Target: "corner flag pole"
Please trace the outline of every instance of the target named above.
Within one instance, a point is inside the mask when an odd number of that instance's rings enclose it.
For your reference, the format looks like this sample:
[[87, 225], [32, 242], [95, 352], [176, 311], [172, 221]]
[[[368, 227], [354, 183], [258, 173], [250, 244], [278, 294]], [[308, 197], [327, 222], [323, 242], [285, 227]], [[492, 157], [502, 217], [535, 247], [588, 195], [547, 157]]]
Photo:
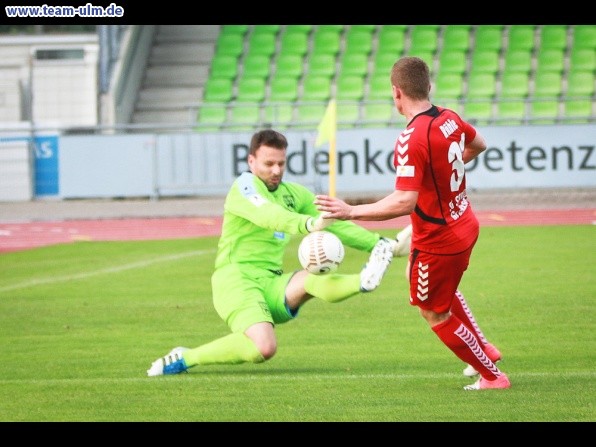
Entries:
[[315, 148], [329, 141], [329, 184], [328, 193], [330, 197], [335, 197], [336, 193], [336, 144], [337, 122], [337, 107], [335, 99], [331, 99], [329, 102], [322, 120], [317, 129], [318, 133], [315, 144]]

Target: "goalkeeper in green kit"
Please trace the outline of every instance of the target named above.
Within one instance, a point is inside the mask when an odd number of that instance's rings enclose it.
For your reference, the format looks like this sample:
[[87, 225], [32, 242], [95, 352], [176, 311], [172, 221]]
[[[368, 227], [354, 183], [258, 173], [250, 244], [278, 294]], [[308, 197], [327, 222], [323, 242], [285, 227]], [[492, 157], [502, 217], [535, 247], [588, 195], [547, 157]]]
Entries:
[[[395, 240], [385, 238], [352, 222], [323, 218], [314, 204], [315, 194], [300, 184], [282, 181], [286, 164], [287, 138], [275, 130], [262, 130], [252, 135], [248, 158], [249, 172], [242, 173], [234, 182], [225, 199], [222, 232], [219, 242], [212, 279], [213, 304], [217, 312], [231, 330], [230, 334], [192, 349], [177, 347], [164, 356], [154, 361], [147, 371], [148, 376], [155, 376], [181, 373], [196, 365], [260, 363], [273, 357], [278, 349], [274, 326], [296, 318], [301, 306], [311, 298], [316, 297], [330, 303], [336, 303], [361, 293], [371, 292], [378, 287], [394, 256], [405, 256], [409, 254], [411, 225], [401, 231]], [[292, 272], [282, 272], [284, 251], [292, 235], [302, 235], [324, 229], [337, 235], [346, 246], [372, 253], [360, 273], [315, 275], [303, 270]]]

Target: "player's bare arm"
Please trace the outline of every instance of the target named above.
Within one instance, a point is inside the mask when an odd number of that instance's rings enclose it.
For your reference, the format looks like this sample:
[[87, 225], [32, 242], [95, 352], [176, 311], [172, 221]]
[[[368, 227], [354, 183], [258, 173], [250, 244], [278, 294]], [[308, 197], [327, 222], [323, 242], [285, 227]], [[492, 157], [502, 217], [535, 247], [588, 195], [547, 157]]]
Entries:
[[418, 191], [401, 191], [397, 190], [376, 202], [367, 204], [355, 205], [350, 205], [341, 199], [324, 195], [316, 195], [315, 202], [319, 211], [326, 213], [325, 217], [344, 220], [382, 221], [410, 214], [414, 210], [418, 195]]
[[473, 140], [468, 144], [465, 145], [463, 153], [463, 159], [464, 163], [468, 163], [470, 161], [474, 159], [487, 148], [486, 142], [481, 134], [477, 133]]

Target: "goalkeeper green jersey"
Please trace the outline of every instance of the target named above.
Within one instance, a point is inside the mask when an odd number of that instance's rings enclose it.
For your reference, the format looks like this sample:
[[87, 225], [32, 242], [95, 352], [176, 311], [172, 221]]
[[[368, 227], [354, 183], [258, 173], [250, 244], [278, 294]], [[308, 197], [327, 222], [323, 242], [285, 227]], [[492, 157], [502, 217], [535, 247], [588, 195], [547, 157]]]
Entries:
[[[307, 234], [306, 224], [308, 219], [319, 214], [314, 203], [315, 195], [307, 188], [300, 184], [292, 182], [281, 182], [276, 191], [269, 191], [264, 182], [251, 172], [245, 172], [235, 180], [225, 199], [222, 230], [215, 262], [216, 269], [229, 264], [249, 264], [249, 266], [281, 272], [285, 247], [290, 241], [291, 235]], [[381, 236], [352, 222], [339, 220], [325, 229], [336, 234], [345, 245], [363, 251], [370, 252]]]

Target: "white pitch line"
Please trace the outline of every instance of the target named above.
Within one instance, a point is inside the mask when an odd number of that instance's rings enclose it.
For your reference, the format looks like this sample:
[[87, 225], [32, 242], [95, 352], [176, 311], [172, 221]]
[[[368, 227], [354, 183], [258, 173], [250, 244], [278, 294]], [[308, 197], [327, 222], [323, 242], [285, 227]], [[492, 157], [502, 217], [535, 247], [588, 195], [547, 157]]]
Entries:
[[7, 286], [0, 287], [0, 292], [3, 292], [31, 287], [80, 279], [85, 279], [90, 277], [104, 274], [115, 273], [138, 268], [142, 268], [156, 263], [172, 261], [192, 256], [198, 256], [210, 253], [215, 253], [214, 249], [208, 250], [201, 250], [158, 257], [138, 262], [93, 271], [78, 273], [78, 274], [46, 278], [33, 279]]
[[[74, 385], [81, 384], [119, 383], [128, 382], [151, 382], [167, 380], [173, 383], [177, 380], [191, 380], [198, 379], [202, 382], [242, 382], [253, 383], [266, 377], [266, 381], [276, 380], [287, 381], [287, 374], [264, 374], [257, 375], [249, 373], [243, 375], [222, 373], [220, 369], [215, 375], [203, 369], [200, 373], [197, 367], [197, 372], [191, 372], [174, 376], [147, 377], [144, 372], [140, 372], [144, 377], [109, 378], [61, 379], [0, 379], [0, 384], [4, 385], [11, 384], [37, 384], [42, 385], [70, 383]], [[458, 374], [454, 373], [428, 374], [323, 374], [318, 373], [314, 374], [301, 373], [292, 376], [292, 380], [304, 381], [351, 380], [357, 381], [362, 380], [418, 380], [422, 378], [430, 380], [437, 379], [464, 378]], [[587, 378], [596, 378], [596, 371], [561, 371], [559, 372], [530, 372], [508, 373], [510, 379], [535, 377], [558, 378], [572, 377]]]

